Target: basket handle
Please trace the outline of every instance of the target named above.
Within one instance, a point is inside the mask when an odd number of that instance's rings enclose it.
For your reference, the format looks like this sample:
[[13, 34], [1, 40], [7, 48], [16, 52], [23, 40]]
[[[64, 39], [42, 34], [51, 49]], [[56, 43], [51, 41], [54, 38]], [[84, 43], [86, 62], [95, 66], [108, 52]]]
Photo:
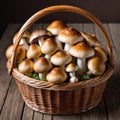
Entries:
[[33, 24], [39, 19], [49, 14], [56, 12], [70, 12], [79, 14], [87, 18], [97, 25], [103, 35], [105, 39], [107, 49], [109, 57], [111, 58], [112, 56], [112, 49], [109, 38], [101, 22], [94, 16], [90, 13], [85, 10], [82, 9], [77, 7], [66, 5], [58, 5], [56, 6], [51, 6], [46, 8], [39, 11], [29, 18], [26, 22], [21, 28], [16, 39], [17, 39], [17, 40], [14, 46], [14, 50], [11, 60], [11, 64], [8, 72], [11, 74], [14, 67], [15, 67], [16, 59], [16, 51], [18, 47], [20, 40], [22, 37], [25, 31]]

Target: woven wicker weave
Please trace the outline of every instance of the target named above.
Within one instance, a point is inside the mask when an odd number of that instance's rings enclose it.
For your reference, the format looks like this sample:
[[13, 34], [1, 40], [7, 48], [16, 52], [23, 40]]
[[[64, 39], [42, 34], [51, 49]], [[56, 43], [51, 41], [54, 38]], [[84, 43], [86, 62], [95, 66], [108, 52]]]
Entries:
[[[17, 41], [14, 46], [14, 52], [11, 61], [12, 62], [8, 61], [7, 64], [8, 72], [14, 77], [18, 86], [20, 92], [26, 104], [31, 108], [37, 111], [50, 114], [70, 114], [83, 112], [93, 108], [94, 107], [99, 103], [102, 97], [108, 78], [112, 75], [113, 71], [113, 69], [112, 50], [109, 38], [103, 27], [101, 22], [98, 19], [88, 12], [80, 8], [75, 7], [73, 6], [62, 5], [58, 6], [52, 6], [39, 11], [30, 18], [27, 21], [22, 27], [19, 32], [18, 35]], [[80, 82], [72, 83], [62, 83], [58, 85], [53, 84], [49, 82], [36, 80], [32, 78], [30, 78], [20, 73], [15, 67], [16, 59], [15, 61], [16, 55], [16, 51], [21, 38], [24, 32], [33, 24], [39, 19], [53, 12], [71, 12], [79, 14], [89, 19], [98, 26], [98, 27], [101, 31], [105, 39], [107, 49], [108, 53], [108, 61], [106, 66], [106, 70], [101, 76], [88, 80]]]

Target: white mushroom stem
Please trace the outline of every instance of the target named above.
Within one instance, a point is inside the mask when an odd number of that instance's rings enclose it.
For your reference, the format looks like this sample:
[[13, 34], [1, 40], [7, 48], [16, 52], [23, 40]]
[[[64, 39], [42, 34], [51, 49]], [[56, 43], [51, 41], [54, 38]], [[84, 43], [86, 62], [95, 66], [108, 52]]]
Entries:
[[46, 53], [44, 57], [48, 59], [50, 59], [51, 55], [47, 54]]
[[27, 50], [28, 50], [28, 46], [29, 47], [26, 41], [26, 38], [22, 38], [20, 44]]
[[68, 54], [69, 52], [69, 50], [71, 46], [70, 44], [65, 43], [64, 49]]
[[59, 49], [62, 50], [63, 50], [62, 44], [59, 40], [55, 40], [57, 44]]
[[81, 74], [87, 71], [86, 60], [86, 59], [77, 58], [77, 62], [78, 70], [78, 74]]
[[46, 80], [46, 75], [41, 73], [39, 73], [39, 76], [40, 80]]
[[55, 40], [57, 44], [59, 49], [62, 50], [63, 50], [63, 47], [61, 41], [58, 41], [60, 40], [56, 37], [58, 36], [55, 36]]
[[70, 83], [73, 83], [78, 82], [78, 78], [75, 76], [74, 76], [70, 78]]
[[69, 75], [71, 77], [76, 76], [75, 73], [76, 72], [70, 72]]
[[38, 41], [39, 46], [41, 47], [42, 46], [43, 38], [41, 37]]

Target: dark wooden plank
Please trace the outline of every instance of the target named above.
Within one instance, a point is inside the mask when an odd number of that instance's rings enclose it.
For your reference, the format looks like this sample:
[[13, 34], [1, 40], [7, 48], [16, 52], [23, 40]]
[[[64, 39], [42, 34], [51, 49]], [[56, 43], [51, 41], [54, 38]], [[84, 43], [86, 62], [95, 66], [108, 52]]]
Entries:
[[21, 120], [21, 116], [23, 109], [24, 102], [21, 96], [15, 83], [15, 81], [16, 80], [12, 79], [12, 82], [9, 89], [8, 94], [5, 101], [3, 108], [1, 112], [0, 119], [3, 120]]
[[38, 29], [42, 29], [44, 24], [42, 23], [37, 23], [33, 24], [29, 29], [31, 33], [33, 30], [34, 30], [38, 28]]
[[[15, 32], [18, 31], [19, 27], [20, 29], [20, 24], [10, 24], [7, 28], [5, 32], [1, 38], [0, 43], [2, 49], [0, 49], [0, 61], [3, 55], [4, 55], [5, 51], [10, 44], [12, 44], [12, 39]], [[3, 54], [2, 55], [2, 53], [3, 53]]]
[[13, 35], [20, 26], [21, 25], [15, 25], [17, 24], [13, 25], [14, 24], [10, 25], [9, 25], [6, 30], [0, 41], [1, 48], [0, 51], [0, 65], [1, 63], [0, 68], [0, 73], [1, 71], [0, 76], [0, 113], [4, 104], [5, 99], [7, 94], [11, 79], [11, 78], [8, 74], [6, 68], [6, 63], [7, 59], [6, 61], [5, 51], [8, 46], [12, 43], [11, 38], [12, 40]]
[[108, 83], [105, 93], [106, 107], [107, 105], [108, 116], [109, 120], [120, 120], [120, 86], [119, 88], [120, 82], [119, 72], [120, 70], [120, 61], [119, 63], [120, 59], [119, 55], [120, 51], [119, 47], [120, 45], [120, 40], [119, 42], [120, 35], [119, 30], [120, 32], [120, 24], [109, 24], [109, 26], [106, 26], [108, 32], [110, 37], [111, 37], [111, 40], [113, 48], [113, 55], [115, 67], [116, 68], [114, 73], [108, 82]]
[[67, 25], [68, 27], [72, 27], [78, 30], [79, 31], [83, 31], [83, 25], [79, 23], [68, 23]]
[[80, 117], [80, 115], [78, 114], [74, 114], [76, 115], [55, 115], [53, 118], [53, 120], [81, 120]]
[[[97, 26], [94, 24], [94, 27], [96, 36], [100, 42], [103, 48], [106, 50], [106, 46], [105, 41], [103, 35]], [[105, 24], [102, 25], [105, 27]]]
[[42, 120], [52, 120], [53, 116], [52, 118], [52, 115], [45, 114], [44, 113], [43, 118]]
[[26, 105], [25, 105], [22, 117], [22, 120], [33, 120], [33, 110]]
[[33, 120], [42, 120], [43, 118], [43, 113], [41, 113], [34, 111]]

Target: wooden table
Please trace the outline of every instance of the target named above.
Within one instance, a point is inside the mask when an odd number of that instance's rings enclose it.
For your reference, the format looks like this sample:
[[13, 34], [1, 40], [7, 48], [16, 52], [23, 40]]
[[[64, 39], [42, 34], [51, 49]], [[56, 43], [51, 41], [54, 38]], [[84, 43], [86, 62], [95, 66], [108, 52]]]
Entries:
[[[32, 110], [28, 107], [25, 104], [19, 92], [13, 77], [12, 79], [12, 77], [8, 75], [6, 68], [6, 62], [5, 51], [7, 47], [11, 44], [12, 44], [12, 38], [15, 32], [18, 31], [21, 26], [21, 24], [10, 24], [7, 28], [0, 41], [0, 120], [120, 120], [120, 24], [105, 24], [105, 27], [111, 39], [111, 41], [113, 48], [113, 53], [114, 61], [116, 68], [114, 73], [111, 78], [110, 78], [105, 91], [104, 94], [103, 98], [100, 103], [97, 107], [85, 113], [78, 114], [74, 115], [49, 115], [36, 112]], [[104, 48], [105, 44], [102, 37], [98, 30], [94, 24], [67, 24], [70, 26], [74, 27], [79, 30], [83, 31], [83, 30], [89, 33], [95, 33], [101, 42]], [[42, 28], [47, 26], [47, 24], [36, 24], [30, 29], [32, 30], [37, 27]]]

